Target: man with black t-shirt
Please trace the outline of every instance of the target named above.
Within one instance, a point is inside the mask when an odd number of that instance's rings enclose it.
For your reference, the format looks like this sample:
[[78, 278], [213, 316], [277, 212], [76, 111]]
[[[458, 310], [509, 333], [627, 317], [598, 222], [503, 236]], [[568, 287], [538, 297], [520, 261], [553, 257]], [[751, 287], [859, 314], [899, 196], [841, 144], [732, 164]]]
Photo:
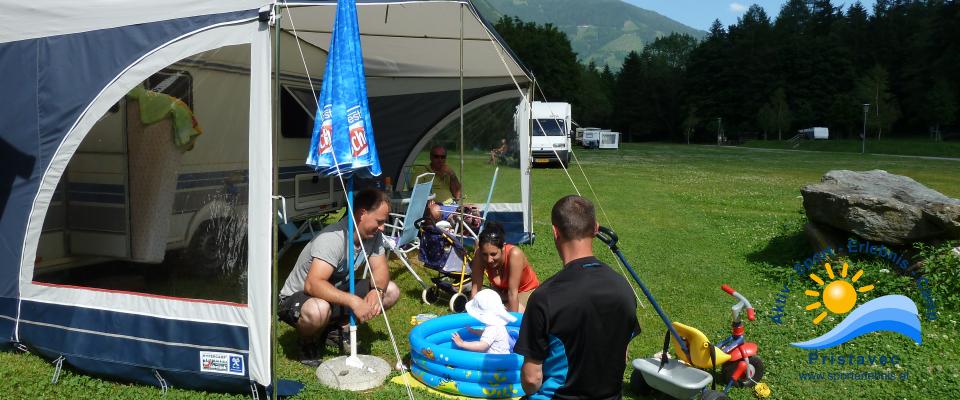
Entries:
[[522, 385], [528, 399], [620, 399], [628, 342], [641, 331], [636, 315], [636, 301], [632, 290], [626, 280], [592, 255], [592, 241], [598, 229], [593, 203], [579, 196], [568, 196], [559, 200], [552, 209], [552, 223], [556, 247], [564, 265], [562, 270], [544, 282], [530, 298], [521, 325], [520, 333], [514, 351], [526, 357], [522, 367]]

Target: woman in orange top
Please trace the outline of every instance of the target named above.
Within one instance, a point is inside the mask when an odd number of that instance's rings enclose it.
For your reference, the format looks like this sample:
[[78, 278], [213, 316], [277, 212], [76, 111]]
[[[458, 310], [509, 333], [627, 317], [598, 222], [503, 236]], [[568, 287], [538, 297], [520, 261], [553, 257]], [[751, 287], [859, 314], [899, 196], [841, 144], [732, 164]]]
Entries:
[[522, 250], [515, 246], [505, 243], [505, 235], [503, 227], [495, 222], [489, 222], [479, 236], [478, 247], [471, 264], [472, 274], [472, 281], [471, 298], [483, 289], [484, 275], [490, 280], [491, 288], [499, 293], [508, 311], [515, 312], [523, 312], [530, 295], [539, 285], [538, 279]]

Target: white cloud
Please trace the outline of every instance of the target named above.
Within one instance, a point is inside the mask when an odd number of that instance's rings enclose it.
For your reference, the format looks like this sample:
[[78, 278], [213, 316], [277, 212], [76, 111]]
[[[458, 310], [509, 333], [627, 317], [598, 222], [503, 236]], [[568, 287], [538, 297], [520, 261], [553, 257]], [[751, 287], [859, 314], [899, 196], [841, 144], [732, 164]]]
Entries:
[[729, 9], [733, 12], [737, 13], [741, 13], [745, 12], [748, 8], [748, 7], [744, 5], [737, 2], [734, 2], [729, 5]]

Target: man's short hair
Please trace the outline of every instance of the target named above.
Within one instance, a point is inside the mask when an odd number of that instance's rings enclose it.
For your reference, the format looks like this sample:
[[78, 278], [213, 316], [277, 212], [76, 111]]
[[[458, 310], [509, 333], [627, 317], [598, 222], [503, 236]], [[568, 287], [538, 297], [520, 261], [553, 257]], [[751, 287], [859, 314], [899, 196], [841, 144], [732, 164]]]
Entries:
[[385, 201], [388, 205], [390, 200], [386, 193], [380, 190], [373, 188], [368, 188], [359, 191], [354, 195], [353, 204], [354, 211], [357, 215], [362, 210], [370, 211], [375, 210], [381, 206]]
[[574, 195], [568, 195], [557, 201], [553, 207], [551, 215], [552, 223], [557, 229], [560, 236], [569, 240], [592, 238], [595, 233], [596, 224], [595, 209], [591, 201], [580, 196]]

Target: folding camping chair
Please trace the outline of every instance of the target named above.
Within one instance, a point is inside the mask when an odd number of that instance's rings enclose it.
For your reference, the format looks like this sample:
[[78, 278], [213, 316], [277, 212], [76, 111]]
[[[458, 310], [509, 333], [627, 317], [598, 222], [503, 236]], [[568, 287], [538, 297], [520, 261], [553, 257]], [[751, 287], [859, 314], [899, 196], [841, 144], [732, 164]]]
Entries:
[[386, 242], [391, 252], [397, 256], [422, 287], [427, 288], [426, 284], [417, 274], [410, 263], [407, 254], [419, 248], [418, 233], [415, 222], [423, 217], [424, 210], [429, 199], [435, 174], [431, 173], [425, 173], [416, 177], [405, 214], [395, 213], [390, 213], [392, 220], [387, 226], [391, 230]]
[[309, 242], [319, 234], [319, 231], [314, 229], [313, 223], [309, 220], [302, 221], [299, 225], [292, 221], [284, 222], [281, 215], [278, 219], [278, 230], [284, 239], [284, 243], [279, 250], [277, 257], [281, 258], [286, 251], [295, 244]]

